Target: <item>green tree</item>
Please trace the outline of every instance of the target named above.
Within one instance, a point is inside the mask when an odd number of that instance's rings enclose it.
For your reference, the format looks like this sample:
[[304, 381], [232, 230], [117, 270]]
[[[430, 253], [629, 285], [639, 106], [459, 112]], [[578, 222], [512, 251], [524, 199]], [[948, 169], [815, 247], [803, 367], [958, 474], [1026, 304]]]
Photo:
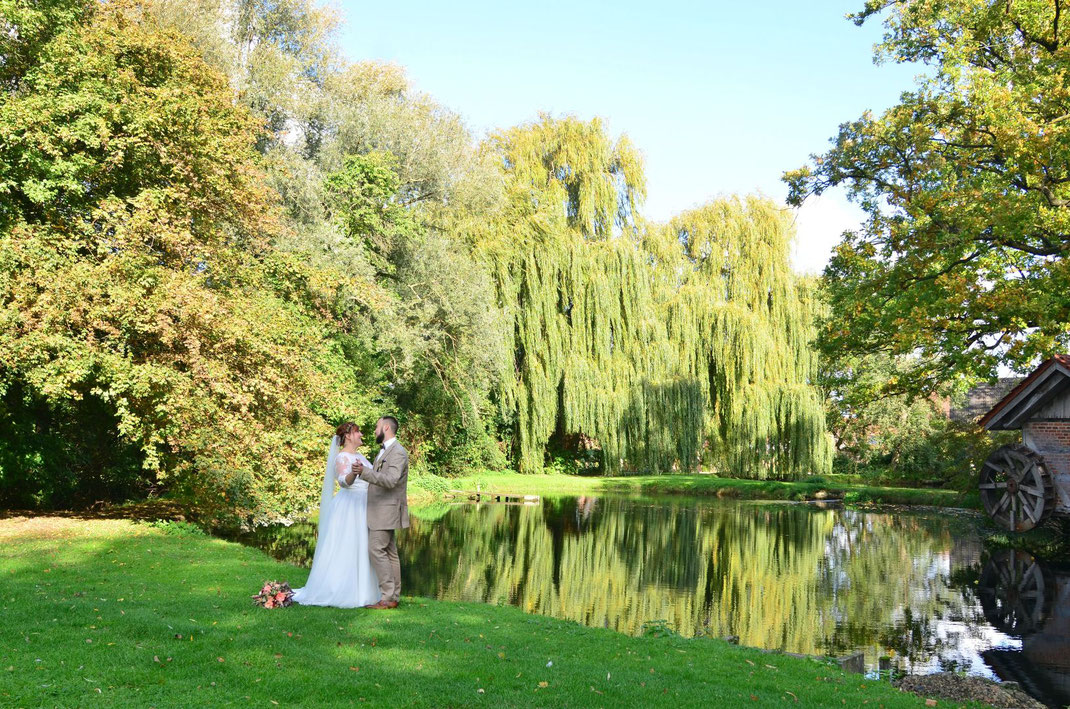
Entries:
[[832, 311], [819, 340], [824, 352], [915, 354], [912, 371], [889, 387], [901, 392], [930, 392], [959, 376], [992, 378], [1000, 361], [1022, 369], [1070, 344], [1070, 259], [1070, 120], [1068, 7], [1065, 0], [994, 1], [990, 0], [871, 0], [852, 18], [859, 24], [883, 12], [887, 30], [877, 58], [899, 62], [923, 62], [929, 74], [879, 117], [869, 113], [842, 125], [829, 151], [813, 158], [811, 165], [786, 174], [792, 204], [841, 184], [869, 215], [861, 230], [846, 234], [825, 273]]
[[[662, 242], [654, 251], [663, 290], [659, 296], [675, 366], [688, 381], [696, 382], [707, 449], [705, 457], [714, 469], [728, 474], [749, 477], [792, 478], [804, 473], [826, 471], [831, 463], [831, 445], [825, 430], [823, 401], [816, 383], [819, 362], [811, 346], [815, 333], [815, 284], [792, 273], [789, 254], [793, 235], [790, 214], [766, 198], [724, 198], [677, 216], [658, 235]], [[687, 401], [677, 401], [675, 407], [688, 407]]]
[[[648, 272], [635, 238], [635, 209], [646, 190], [639, 154], [625, 141], [611, 141], [599, 121], [557, 120], [544, 116], [540, 121], [493, 135], [487, 146], [504, 170], [507, 206], [484, 230], [480, 248], [491, 267], [500, 302], [514, 325], [505, 332], [514, 363], [498, 397], [506, 420], [516, 426], [515, 455], [520, 470], [535, 471], [542, 469], [548, 439], [574, 432], [598, 440], [607, 470], [618, 470], [624, 458], [639, 458], [647, 440], [640, 433], [629, 442], [621, 423], [635, 399], [651, 381], [644, 359], [644, 344], [661, 341]], [[631, 416], [636, 425], [644, 415]]]
[[877, 353], [861, 356], [846, 354], [833, 360], [825, 360], [818, 379], [826, 395], [828, 429], [835, 440], [836, 452], [835, 469], [843, 472], [860, 473], [876, 484], [943, 486], [966, 491], [975, 487], [977, 470], [997, 442], [1013, 442], [1018, 436], [1017, 432], [989, 434], [971, 421], [950, 420], [946, 407], [961, 400], [966, 391], [960, 385], [946, 397], [921, 397], [894, 391], [900, 378], [913, 376], [914, 358]]
[[263, 121], [265, 130], [258, 134], [258, 148], [265, 153], [287, 141], [309, 156], [318, 150], [328, 127], [328, 98], [323, 86], [341, 69], [334, 36], [339, 22], [333, 11], [310, 0], [145, 0], [141, 10], [160, 26], [183, 34], [193, 42], [207, 62], [226, 75], [238, 99]]
[[333, 108], [331, 138], [324, 142], [321, 164], [330, 171], [337, 170], [347, 155], [389, 151], [395, 158], [399, 182], [399, 201], [408, 206], [420, 205], [426, 218], [439, 228], [446, 228], [444, 220], [464, 214], [478, 218], [498, 207], [501, 189], [498, 173], [488, 156], [479, 152], [471, 134], [457, 113], [444, 107], [429, 96], [413, 90], [400, 66], [361, 61], [343, 68], [325, 85]]
[[93, 4], [87, 0], [46, 0], [31, 3], [24, 0], [0, 0], [0, 90], [12, 92], [18, 89], [25, 74], [37, 61], [38, 54], [58, 32], [81, 19]]
[[498, 429], [488, 397], [505, 366], [499, 319], [501, 315], [485, 265], [474, 253], [472, 232], [499, 209], [500, 180], [457, 115], [412, 89], [397, 66], [358, 62], [327, 74], [321, 90], [327, 109], [321, 116], [322, 139], [314, 151], [300, 141], [277, 140], [267, 153], [270, 184], [281, 194], [291, 228], [276, 242], [281, 250], [310, 261], [336, 285], [332, 307], [336, 329], [357, 346], [350, 350], [362, 354], [352, 365], [366, 374], [360, 383], [381, 409], [400, 414], [416, 468], [505, 467], [506, 462], [494, 438]]
[[[486, 416], [488, 394], [504, 365], [500, 315], [485, 266], [474, 258], [466, 242], [426, 224], [426, 212], [414, 205], [407, 205], [397, 159], [389, 153], [373, 152], [347, 156], [342, 169], [327, 176], [324, 183], [326, 213], [343, 237], [343, 248], [354, 249], [375, 272], [369, 290], [375, 294], [372, 308], [366, 315], [375, 326], [370, 336], [379, 366], [384, 399], [404, 413], [407, 441], [418, 463], [436, 466], [505, 466], [505, 460], [488, 435]], [[357, 331], [361, 325], [355, 318], [341, 322], [346, 331]]]
[[489, 263], [511, 328], [509, 344], [514, 366], [505, 376], [500, 397], [505, 419], [514, 426], [516, 457], [522, 470], [539, 470], [544, 464], [548, 445], [580, 440], [598, 447], [606, 473], [626, 468], [664, 472], [696, 469], [705, 446], [707, 460], [722, 472], [751, 477], [788, 477], [828, 467], [829, 457], [820, 397], [808, 379], [817, 371], [809, 347], [813, 321], [805, 284], [798, 283], [787, 262], [791, 233], [788, 216], [765, 199], [724, 199], [680, 216], [667, 226], [646, 224], [638, 211], [645, 189], [641, 159], [626, 140], [612, 141], [599, 121], [547, 118], [492, 136], [488, 145], [502, 166], [508, 206], [488, 225], [480, 247]]
[[[251, 520], [275, 518], [303, 510], [315, 495], [326, 422], [357, 408], [353, 372], [339, 365], [338, 344], [307, 304], [291, 297], [317, 280], [301, 262], [276, 253], [270, 245], [282, 228], [279, 211], [258, 167], [256, 120], [235, 105], [225, 78], [205, 65], [196, 51], [179, 35], [158, 31], [133, 5], [96, 5], [81, 21], [57, 32], [18, 79], [19, 87], [0, 107], [0, 385], [44, 411], [32, 430], [45, 447], [59, 435], [78, 435], [78, 422], [65, 417], [82, 412], [90, 429], [104, 421], [115, 428], [118, 440], [137, 449], [148, 484], [162, 484], [195, 503], [206, 517]], [[27, 453], [21, 463], [32, 468], [36, 457]]]
[[330, 314], [333, 332], [348, 344], [340, 349], [351, 367], [364, 373], [360, 388], [382, 408], [401, 414], [415, 465], [506, 465], [487, 431], [488, 392], [503, 367], [494, 320], [498, 313], [485, 268], [473, 258], [470, 231], [496, 210], [500, 188], [497, 172], [478, 151], [459, 116], [411, 88], [400, 67], [369, 62], [350, 64], [338, 60], [334, 40], [335, 16], [309, 0], [152, 0], [146, 7], [156, 21], [190, 35], [206, 60], [228, 76], [239, 100], [266, 122], [257, 146], [264, 152], [268, 184], [281, 195], [287, 227], [272, 240], [279, 250], [313, 266], [315, 284], [298, 296]]

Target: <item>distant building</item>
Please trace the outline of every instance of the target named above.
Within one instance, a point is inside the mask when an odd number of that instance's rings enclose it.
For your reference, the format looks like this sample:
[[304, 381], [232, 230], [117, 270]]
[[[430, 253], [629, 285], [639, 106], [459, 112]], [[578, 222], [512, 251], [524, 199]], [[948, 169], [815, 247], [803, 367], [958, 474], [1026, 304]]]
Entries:
[[954, 421], [975, 422], [990, 410], [1024, 379], [1024, 377], [1007, 377], [999, 379], [995, 384], [980, 384], [970, 389], [959, 406], [952, 405], [947, 408], [947, 417]]
[[[1021, 430], [1024, 447], [1004, 446], [991, 455], [985, 466], [1008, 477], [1006, 484], [1001, 480], [987, 488], [994, 498], [1002, 494], [1011, 501], [1011, 515], [1016, 507], [1029, 511], [1033, 521], [1051, 514], [1051, 503], [1055, 503], [1059, 513], [1070, 513], [1070, 355], [1060, 354], [1046, 360], [1001, 399], [978, 423], [987, 430]], [[1004, 456], [1005, 464], [995, 459], [1006, 449], [1011, 449], [1010, 457]], [[982, 484], [982, 501], [985, 502], [986, 485]], [[1000, 507], [1005, 507], [1005, 500], [1001, 499]]]

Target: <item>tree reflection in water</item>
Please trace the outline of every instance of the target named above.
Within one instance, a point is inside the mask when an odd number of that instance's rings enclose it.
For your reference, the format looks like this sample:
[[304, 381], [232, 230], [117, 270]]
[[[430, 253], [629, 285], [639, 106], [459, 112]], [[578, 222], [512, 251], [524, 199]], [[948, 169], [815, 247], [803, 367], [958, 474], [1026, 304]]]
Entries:
[[922, 663], [932, 662], [949, 641], [933, 623], [971, 624], [984, 621], [977, 604], [950, 586], [951, 566], [975, 563], [980, 547], [954, 549], [953, 522], [948, 517], [817, 509], [804, 505], [710, 502], [692, 503], [589, 497], [545, 499], [541, 506], [462, 505], [430, 525], [418, 519], [402, 541], [408, 592], [447, 599], [515, 604], [527, 610], [636, 634], [647, 621], [663, 620], [683, 635], [738, 636], [743, 644], [795, 652], [822, 654], [865, 648], [872, 661], [889, 652]]
[[[637, 635], [650, 621], [662, 621], [682, 635], [739, 636], [741, 644], [818, 655], [865, 651], [868, 667], [875, 667], [879, 657], [891, 655], [901, 671], [918, 671], [951, 667], [992, 676], [980, 653], [993, 647], [1018, 648], [1021, 642], [986, 623], [975, 586], [982, 554], [973, 519], [946, 514], [821, 509], [799, 504], [580, 497], [544, 499], [539, 505], [465, 504], [414, 515], [411, 529], [400, 537], [405, 593], [445, 599], [516, 605], [529, 611]], [[315, 537], [314, 525], [296, 525], [284, 530], [265, 530], [245, 539], [279, 557], [308, 566]]]

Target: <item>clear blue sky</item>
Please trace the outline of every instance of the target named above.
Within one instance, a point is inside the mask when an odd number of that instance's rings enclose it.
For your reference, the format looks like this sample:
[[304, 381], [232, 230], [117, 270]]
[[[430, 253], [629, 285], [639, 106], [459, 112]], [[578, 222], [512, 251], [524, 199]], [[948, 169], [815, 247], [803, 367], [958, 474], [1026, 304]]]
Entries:
[[[348, 58], [392, 61], [405, 66], [414, 85], [462, 115], [477, 134], [535, 119], [539, 112], [604, 118], [613, 134], [626, 133], [645, 156], [649, 191], [645, 214], [660, 221], [720, 194], [760, 192], [781, 201], [787, 192], [779, 178], [784, 171], [802, 165], [810, 153], [823, 151], [840, 123], [857, 117], [866, 109], [880, 110], [894, 103], [901, 91], [910, 87], [918, 68], [872, 64], [872, 48], [883, 30], [876, 22], [859, 28], [843, 17], [862, 6], [864, 0], [792, 0], [683, 2], [679, 0], [640, 3], [633, 0], [523, 3], [462, 0], [458, 2], [404, 1], [372, 3], [341, 0], [343, 48]], [[837, 193], [804, 208], [798, 218], [799, 242], [794, 259], [799, 270], [819, 270], [841, 231], [857, 222], [860, 214]]]

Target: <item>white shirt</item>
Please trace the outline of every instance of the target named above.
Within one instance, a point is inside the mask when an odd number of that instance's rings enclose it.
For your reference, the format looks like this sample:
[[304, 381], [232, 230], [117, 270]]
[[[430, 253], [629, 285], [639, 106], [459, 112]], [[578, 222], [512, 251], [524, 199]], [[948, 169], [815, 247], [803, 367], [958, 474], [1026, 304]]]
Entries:
[[378, 463], [386, 451], [392, 444], [396, 442], [396, 437], [392, 437], [386, 440], [383, 444], [375, 459], [375, 463]]

